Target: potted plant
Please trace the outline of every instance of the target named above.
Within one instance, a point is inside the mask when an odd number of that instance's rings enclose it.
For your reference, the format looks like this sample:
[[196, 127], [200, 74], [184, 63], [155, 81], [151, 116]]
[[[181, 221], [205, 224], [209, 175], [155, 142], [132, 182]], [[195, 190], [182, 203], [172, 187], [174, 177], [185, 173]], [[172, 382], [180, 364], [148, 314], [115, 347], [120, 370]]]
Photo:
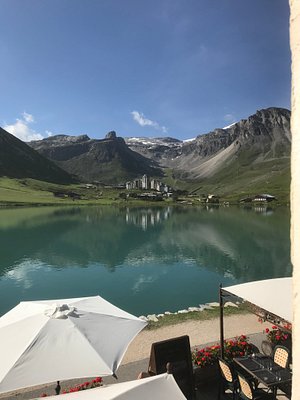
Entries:
[[218, 358], [220, 354], [220, 345], [212, 345], [214, 346], [209, 346], [199, 349], [195, 349], [192, 353], [192, 358], [194, 365], [194, 372], [195, 386], [197, 387], [207, 383], [211, 383], [213, 380], [217, 379], [218, 373]]
[[291, 329], [291, 327], [286, 325], [283, 329], [278, 327], [278, 326], [273, 325], [271, 329], [267, 328], [263, 331], [266, 335], [266, 340], [262, 340], [262, 346], [261, 344], [262, 352], [270, 357], [273, 353], [273, 350], [276, 345], [282, 345], [286, 347], [291, 351], [291, 344], [292, 346], [291, 337], [291, 333], [287, 331]]

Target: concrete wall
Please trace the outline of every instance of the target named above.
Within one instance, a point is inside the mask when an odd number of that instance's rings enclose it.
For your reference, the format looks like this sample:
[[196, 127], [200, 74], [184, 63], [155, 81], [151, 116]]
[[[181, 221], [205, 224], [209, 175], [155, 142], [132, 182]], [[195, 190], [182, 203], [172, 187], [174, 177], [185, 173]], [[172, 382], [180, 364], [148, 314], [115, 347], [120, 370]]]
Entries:
[[292, 146], [291, 165], [292, 171], [291, 194], [291, 210], [292, 214], [291, 229], [291, 253], [293, 268], [293, 300], [294, 304], [293, 327], [293, 377], [292, 400], [300, 400], [300, 306], [300, 211], [299, 207], [300, 203], [300, 0], [290, 0], [290, 41], [292, 56], [292, 105], [291, 109], [292, 113], [291, 125], [292, 137]]

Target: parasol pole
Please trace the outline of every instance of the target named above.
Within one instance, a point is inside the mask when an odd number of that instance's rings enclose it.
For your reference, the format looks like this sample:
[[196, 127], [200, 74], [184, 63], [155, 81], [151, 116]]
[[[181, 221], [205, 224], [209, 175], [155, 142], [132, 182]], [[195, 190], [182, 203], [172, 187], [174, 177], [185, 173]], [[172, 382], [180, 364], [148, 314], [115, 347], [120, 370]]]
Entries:
[[221, 358], [224, 359], [224, 320], [223, 316], [224, 308], [223, 303], [222, 288], [222, 284], [220, 284], [219, 289], [219, 301], [220, 319], [220, 342]]

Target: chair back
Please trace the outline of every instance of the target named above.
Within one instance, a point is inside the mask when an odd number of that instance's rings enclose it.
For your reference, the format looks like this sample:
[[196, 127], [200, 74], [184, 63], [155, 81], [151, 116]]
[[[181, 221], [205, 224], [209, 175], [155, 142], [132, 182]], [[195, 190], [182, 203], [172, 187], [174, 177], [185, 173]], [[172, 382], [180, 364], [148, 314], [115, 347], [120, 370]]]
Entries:
[[189, 399], [194, 399], [195, 395], [195, 388], [192, 362], [189, 337], [187, 334], [183, 336], [152, 343], [148, 369], [149, 375], [157, 375], [165, 372], [172, 373], [179, 387], [185, 396]]
[[233, 383], [234, 378], [233, 375], [232, 371], [228, 364], [222, 359], [219, 358], [219, 365], [221, 373], [224, 379], [228, 382]]
[[250, 384], [247, 379], [243, 376], [239, 374], [238, 373], [238, 377], [240, 388], [240, 397], [241, 397], [246, 400], [253, 400], [254, 398], [253, 391]]
[[287, 367], [289, 363], [289, 351], [286, 347], [278, 345], [278, 346], [275, 347], [273, 357], [274, 362], [283, 368], [287, 368]]

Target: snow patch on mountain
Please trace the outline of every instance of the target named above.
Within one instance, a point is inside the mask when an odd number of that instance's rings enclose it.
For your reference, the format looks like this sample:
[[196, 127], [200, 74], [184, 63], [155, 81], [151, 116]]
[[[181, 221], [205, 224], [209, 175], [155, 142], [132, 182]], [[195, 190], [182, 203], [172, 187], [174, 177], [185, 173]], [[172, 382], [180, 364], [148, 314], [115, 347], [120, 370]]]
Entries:
[[236, 122], [235, 122], [231, 124], [222, 128], [223, 129], [225, 130], [230, 128], [236, 124], [238, 123]]

